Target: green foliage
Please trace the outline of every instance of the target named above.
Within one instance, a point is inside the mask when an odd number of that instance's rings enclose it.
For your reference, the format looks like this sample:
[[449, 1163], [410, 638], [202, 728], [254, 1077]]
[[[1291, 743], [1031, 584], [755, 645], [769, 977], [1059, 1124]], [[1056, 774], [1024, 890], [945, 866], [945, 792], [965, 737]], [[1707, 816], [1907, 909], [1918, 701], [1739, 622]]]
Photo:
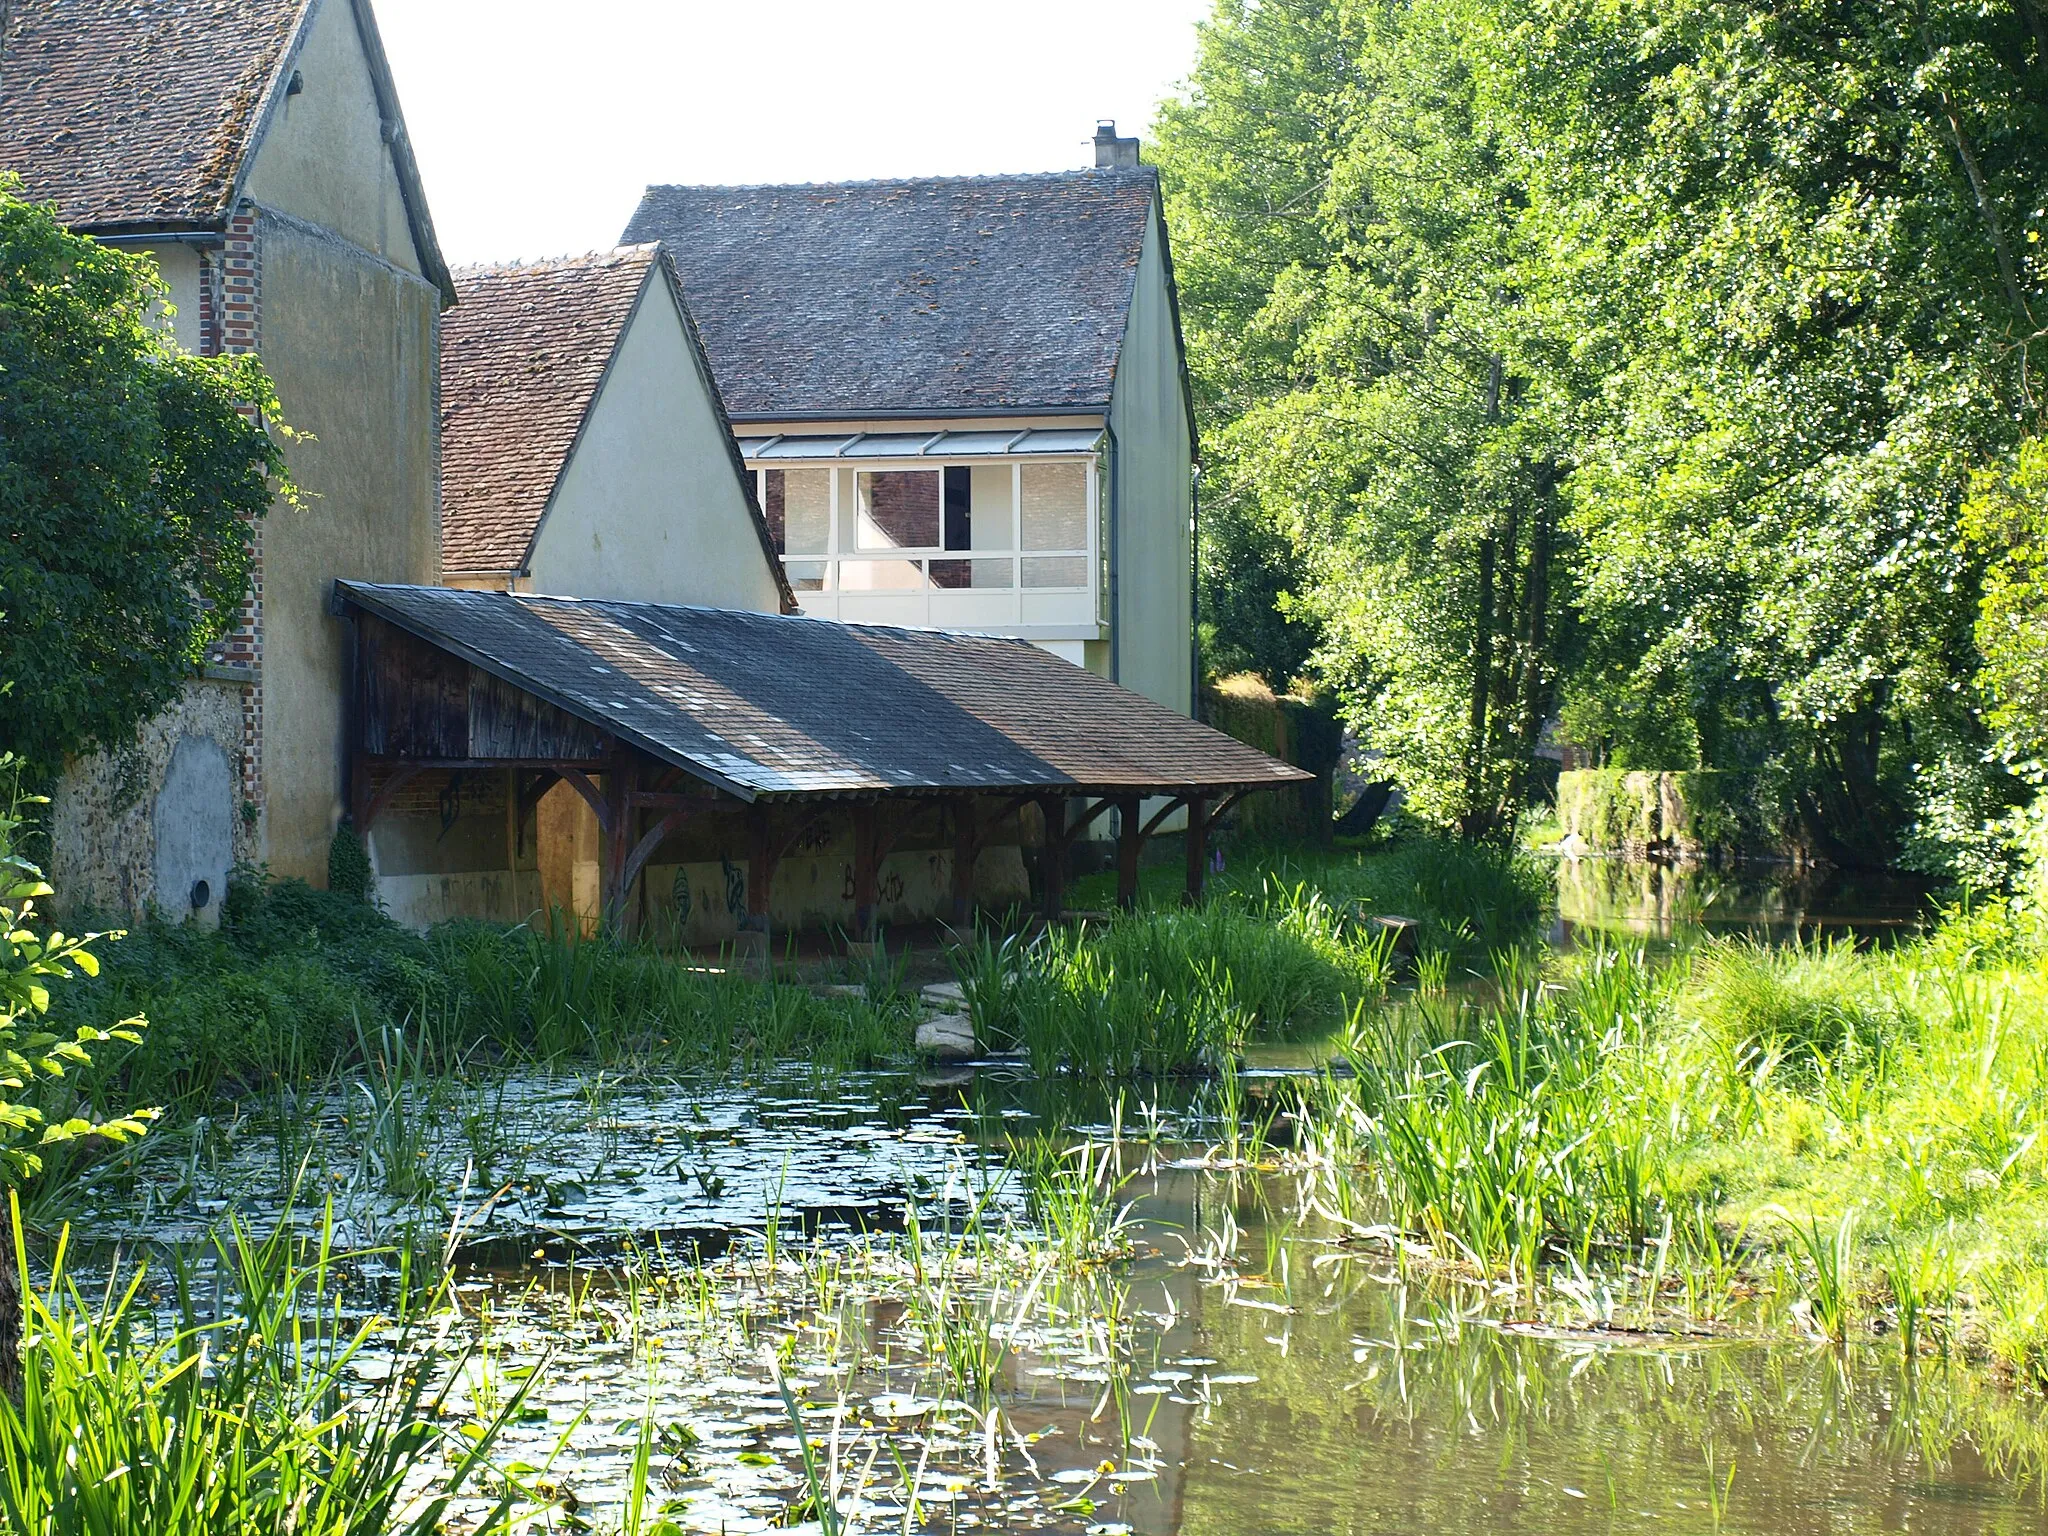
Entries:
[[436, 1070], [476, 1057], [530, 1060], [643, 1057], [699, 1066], [804, 1057], [856, 1066], [905, 1058], [915, 1029], [909, 1005], [817, 997], [802, 987], [760, 984], [690, 966], [654, 948], [586, 937], [559, 918], [548, 933], [458, 920], [418, 936], [359, 899], [242, 872], [230, 885], [218, 930], [150, 923], [133, 934], [96, 978], [81, 981], [58, 1005], [66, 1020], [91, 1029], [143, 1012], [152, 1020], [146, 1039], [108, 1061], [127, 1095], [169, 1101], [234, 1093], [271, 1080], [316, 1081], [375, 1058], [378, 1042], [401, 1030], [420, 1042]]
[[1884, 1314], [1922, 1341], [1988, 1353], [2034, 1384], [2048, 1382], [2048, 1275], [2039, 1240], [2048, 1218], [2048, 983], [2039, 930], [2010, 907], [1957, 910], [1929, 939], [1886, 952], [1714, 942], [1676, 964], [1653, 966], [1640, 951], [1601, 950], [1499, 964], [1496, 988], [1475, 996], [1430, 992], [1361, 1009], [1348, 1035], [1349, 1076], [1329, 1077], [1312, 1097], [1302, 1130], [1309, 1150], [1328, 1162], [1330, 1204], [1366, 1229], [1389, 1220], [1447, 1260], [1589, 1300], [1627, 1266], [1685, 1277], [1689, 1302], [1719, 1316], [1738, 1271], [1767, 1308], [1793, 1299], [1812, 1330], [1833, 1338]]
[[[1425, 821], [1483, 836], [1511, 823], [1528, 791], [1538, 727], [1548, 714], [1619, 768], [1760, 770], [1820, 852], [1850, 866], [1893, 861], [1982, 885], [2001, 851], [1983, 829], [2017, 798], [1972, 686], [1981, 645], [2010, 759], [2037, 649], [2038, 466], [2013, 451], [2036, 425], [2048, 283], [2041, 228], [2048, 201], [2048, 39], [2033, 7], [1803, 1], [1762, 10], [1730, 0], [1287, 0], [1218, 6], [1184, 100], [1162, 108], [1158, 136], [1216, 486], [1242, 548], [1279, 534], [1294, 551], [1283, 607], [1314, 619], [1320, 672]], [[1977, 552], [1993, 561], [1989, 607], [1977, 614], [1978, 564], [1961, 537], [1973, 469], [2007, 466], [1979, 488]]]
[[[147, 1110], [96, 1120], [75, 1112], [50, 1113], [53, 1090], [68, 1089], [72, 1073], [93, 1063], [87, 1047], [113, 1042], [138, 1043], [144, 1020], [131, 1015], [102, 1027], [80, 1023], [66, 1034], [43, 1026], [52, 1004], [51, 983], [99, 974], [99, 963], [89, 946], [98, 940], [120, 938], [118, 933], [69, 937], [58, 931], [37, 932], [36, 900], [53, 894], [36, 867], [16, 851], [23, 825], [17, 804], [0, 811], [0, 1188], [18, 1185], [41, 1170], [44, 1149], [91, 1134], [117, 1143], [141, 1135], [156, 1111]], [[11, 778], [14, 761], [0, 758], [0, 774]], [[76, 1110], [76, 1093], [65, 1093], [67, 1108]]]
[[337, 826], [330, 844], [328, 859], [328, 889], [336, 894], [368, 901], [374, 897], [374, 873], [362, 839], [348, 822], [344, 821]]
[[[337, 1291], [341, 1256], [279, 1234], [263, 1242], [238, 1227], [214, 1241], [218, 1273], [231, 1278], [240, 1305], [202, 1315], [189, 1283], [178, 1284], [176, 1323], [157, 1329], [141, 1273], [114, 1277], [95, 1302], [82, 1294], [68, 1273], [61, 1246], [47, 1288], [26, 1294], [29, 1332], [19, 1404], [0, 1397], [0, 1526], [21, 1536], [106, 1536], [145, 1531], [157, 1536], [424, 1536], [443, 1530], [457, 1499], [479, 1498], [483, 1508], [465, 1513], [464, 1530], [507, 1533], [517, 1496], [509, 1490], [493, 1500], [480, 1489], [492, 1444], [523, 1403], [526, 1386], [464, 1438], [443, 1427], [465, 1364], [416, 1347], [412, 1328], [386, 1338], [383, 1319], [354, 1322]], [[354, 1374], [375, 1346], [409, 1357], [409, 1369], [387, 1371], [367, 1390]], [[415, 1487], [417, 1473], [438, 1461], [429, 1488]]]
[[2048, 439], [2033, 437], [2020, 444], [2008, 464], [1979, 472], [1963, 511], [1963, 527], [1969, 541], [1988, 561], [1974, 636], [1984, 662], [1979, 680], [1992, 705], [1988, 716], [2006, 759], [2027, 765], [2035, 776], [2048, 758]]
[[0, 614], [0, 677], [36, 682], [0, 694], [0, 736], [38, 778], [48, 778], [73, 752], [116, 744], [165, 705], [238, 613], [248, 580], [247, 522], [266, 512], [284, 460], [263, 424], [278, 414], [272, 386], [253, 356], [197, 358], [179, 352], [159, 318], [166, 292], [151, 261], [64, 231], [51, 208], [22, 201], [15, 178], [0, 177]]

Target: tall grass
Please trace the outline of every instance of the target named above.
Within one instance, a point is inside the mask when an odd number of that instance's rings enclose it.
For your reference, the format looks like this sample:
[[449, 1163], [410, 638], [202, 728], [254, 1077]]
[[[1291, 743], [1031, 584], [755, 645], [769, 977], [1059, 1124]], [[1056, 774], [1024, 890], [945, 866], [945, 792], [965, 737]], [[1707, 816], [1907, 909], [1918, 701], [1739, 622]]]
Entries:
[[1788, 1285], [1815, 1333], [1838, 1339], [1883, 1319], [1909, 1334], [1990, 1354], [2027, 1379], [2048, 1385], [2048, 997], [2048, 973], [2037, 950], [1944, 935], [1888, 951], [1716, 941], [1658, 970], [1637, 951], [1608, 949], [1553, 958], [1539, 974], [1507, 964], [1491, 997], [1432, 990], [1356, 1015], [1343, 1064], [1312, 1096], [1305, 1144], [1324, 1165], [1331, 1207], [1363, 1225], [1386, 1220], [1454, 1261], [1530, 1284], [1540, 1275], [1630, 1271], [1715, 1315], [1739, 1289], [1757, 1297]]
[[[324, 1240], [309, 1248], [283, 1233], [261, 1241], [239, 1227], [218, 1239], [213, 1256], [236, 1303], [228, 1315], [203, 1315], [188, 1274], [179, 1278], [175, 1317], [165, 1326], [151, 1313], [144, 1271], [115, 1276], [95, 1302], [69, 1276], [61, 1243], [46, 1288], [28, 1288], [21, 1401], [0, 1400], [0, 1528], [25, 1536], [425, 1536], [443, 1530], [455, 1499], [482, 1495], [493, 1505], [471, 1530], [509, 1533], [518, 1494], [489, 1473], [489, 1448], [519, 1406], [524, 1389], [466, 1436], [443, 1427], [460, 1362], [444, 1360], [406, 1329], [381, 1347], [376, 1369], [364, 1370], [377, 1321], [350, 1323], [336, 1291], [337, 1261]], [[495, 1500], [482, 1485], [498, 1481]]]
[[218, 931], [146, 923], [92, 981], [71, 990], [61, 1003], [72, 1023], [145, 1014], [153, 1024], [142, 1045], [109, 1060], [109, 1090], [172, 1104], [243, 1094], [274, 1081], [299, 1082], [378, 1065], [380, 1044], [403, 1038], [425, 1071], [440, 1072], [481, 1060], [649, 1057], [684, 1066], [796, 1056], [854, 1067], [909, 1056], [914, 1023], [907, 1006], [762, 983], [689, 965], [650, 947], [588, 937], [559, 920], [546, 932], [460, 921], [417, 936], [366, 906], [291, 882], [237, 882]]

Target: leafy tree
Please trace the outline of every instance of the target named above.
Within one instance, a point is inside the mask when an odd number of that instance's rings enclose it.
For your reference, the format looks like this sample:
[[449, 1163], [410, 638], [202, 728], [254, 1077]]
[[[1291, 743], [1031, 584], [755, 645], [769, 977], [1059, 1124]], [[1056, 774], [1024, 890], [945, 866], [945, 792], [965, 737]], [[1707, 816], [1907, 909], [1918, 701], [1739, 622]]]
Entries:
[[1271, 572], [1279, 607], [1315, 621], [1318, 666], [1424, 814], [1478, 836], [1504, 827], [1527, 792], [1544, 717], [1626, 765], [1753, 767], [1821, 850], [1843, 864], [1897, 861], [1974, 880], [1986, 874], [1986, 827], [2020, 791], [1993, 744], [1976, 687], [1984, 545], [1962, 537], [1971, 476], [2039, 429], [2048, 311], [2048, 25], [2030, 0], [1282, 0], [1218, 8], [1189, 101], [1163, 113], [1161, 132], [1194, 332], [1206, 340], [1208, 434], [1235, 520], [1218, 523], [1245, 550], [1284, 534], [1294, 559], [1220, 561], [1247, 590]]
[[1566, 492], [1585, 553], [1582, 576], [1592, 667], [1568, 688], [1567, 719], [1604, 723], [1625, 755], [1637, 760], [1689, 744], [1707, 766], [1776, 766], [1813, 840], [1840, 863], [1907, 861], [1957, 874], [1953, 839], [2012, 794], [1992, 764], [1972, 689], [1975, 573], [1957, 523], [1972, 468], [2002, 456], [2036, 413], [2044, 276], [2038, 229], [2048, 197], [2048, 56], [2034, 8], [1924, 0], [1504, 0], [1523, 120], [1545, 151], [1533, 206], [1562, 252], [1583, 345], [1613, 359]]
[[2048, 761], [2048, 440], [2033, 438], [2022, 444], [2008, 466], [1981, 472], [1964, 510], [1964, 528], [1973, 545], [1988, 558], [1975, 637], [1984, 662], [1979, 681], [1992, 703], [1988, 722], [1998, 731], [2001, 754], [2038, 782]]
[[1163, 103], [1148, 153], [1160, 167], [1204, 452], [1199, 573], [1205, 665], [1214, 672], [1256, 671], [1281, 687], [1301, 671], [1318, 642], [1312, 621], [1284, 600], [1301, 588], [1305, 574], [1295, 545], [1268, 513], [1255, 462], [1245, 459], [1256, 434], [1236, 426], [1251, 412], [1295, 387], [1299, 346], [1333, 255], [1322, 207], [1333, 163], [1345, 142], [1348, 98], [1359, 80], [1359, 38], [1344, 0], [1220, 0], [1213, 20], [1199, 28], [1198, 53], [1186, 100]]
[[253, 357], [198, 358], [179, 352], [159, 318], [167, 294], [150, 261], [65, 232], [51, 209], [21, 200], [18, 181], [0, 175], [0, 676], [24, 685], [0, 694], [0, 740], [21, 757], [32, 778], [48, 779], [74, 753], [116, 742], [170, 702], [212, 643], [229, 629], [249, 582], [247, 523], [267, 511], [283, 459], [261, 421], [277, 412], [271, 385]]
[[[12, 1192], [41, 1171], [46, 1148], [90, 1136], [117, 1142], [141, 1135], [154, 1110], [95, 1122], [73, 1111], [51, 1114], [47, 1096], [77, 1069], [91, 1065], [87, 1047], [110, 1041], [138, 1042], [139, 1017], [107, 1030], [81, 1025], [67, 1038], [41, 1026], [50, 1005], [50, 985], [80, 972], [96, 976], [99, 965], [89, 945], [119, 934], [75, 936], [37, 931], [35, 901], [52, 893], [37, 868], [18, 853], [19, 804], [0, 809], [0, 1191]], [[13, 1210], [0, 1210], [0, 1392], [13, 1397], [18, 1382], [21, 1305]], [[0, 774], [11, 782], [18, 765], [13, 758], [0, 758]]]

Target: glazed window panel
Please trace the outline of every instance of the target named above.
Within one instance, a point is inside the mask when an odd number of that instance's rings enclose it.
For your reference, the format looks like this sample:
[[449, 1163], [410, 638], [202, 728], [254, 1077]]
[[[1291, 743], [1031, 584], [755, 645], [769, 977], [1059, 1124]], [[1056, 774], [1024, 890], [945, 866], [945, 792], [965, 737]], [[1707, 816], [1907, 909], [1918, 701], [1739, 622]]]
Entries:
[[1067, 556], [1027, 556], [1022, 559], [1023, 577], [1022, 585], [1028, 589], [1087, 589], [1089, 560], [1082, 555]]
[[1021, 474], [1021, 544], [1024, 550], [1085, 550], [1088, 546], [1087, 470], [1082, 464], [1024, 465]]
[[942, 476], [939, 470], [860, 471], [857, 476], [857, 507], [856, 548], [862, 550], [942, 548]]
[[818, 469], [767, 469], [763, 475], [763, 511], [778, 553], [785, 555], [821, 555], [828, 552], [830, 529], [830, 471]]

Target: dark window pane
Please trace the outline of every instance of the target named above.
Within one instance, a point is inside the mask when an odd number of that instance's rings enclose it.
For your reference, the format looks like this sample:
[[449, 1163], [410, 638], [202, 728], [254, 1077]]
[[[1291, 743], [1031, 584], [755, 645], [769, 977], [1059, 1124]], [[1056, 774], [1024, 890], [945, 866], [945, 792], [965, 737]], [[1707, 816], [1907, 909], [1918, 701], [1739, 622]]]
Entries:
[[950, 466], [944, 469], [944, 548], [951, 550], [965, 550], [973, 547], [971, 532], [971, 492], [972, 470], [967, 466]]

